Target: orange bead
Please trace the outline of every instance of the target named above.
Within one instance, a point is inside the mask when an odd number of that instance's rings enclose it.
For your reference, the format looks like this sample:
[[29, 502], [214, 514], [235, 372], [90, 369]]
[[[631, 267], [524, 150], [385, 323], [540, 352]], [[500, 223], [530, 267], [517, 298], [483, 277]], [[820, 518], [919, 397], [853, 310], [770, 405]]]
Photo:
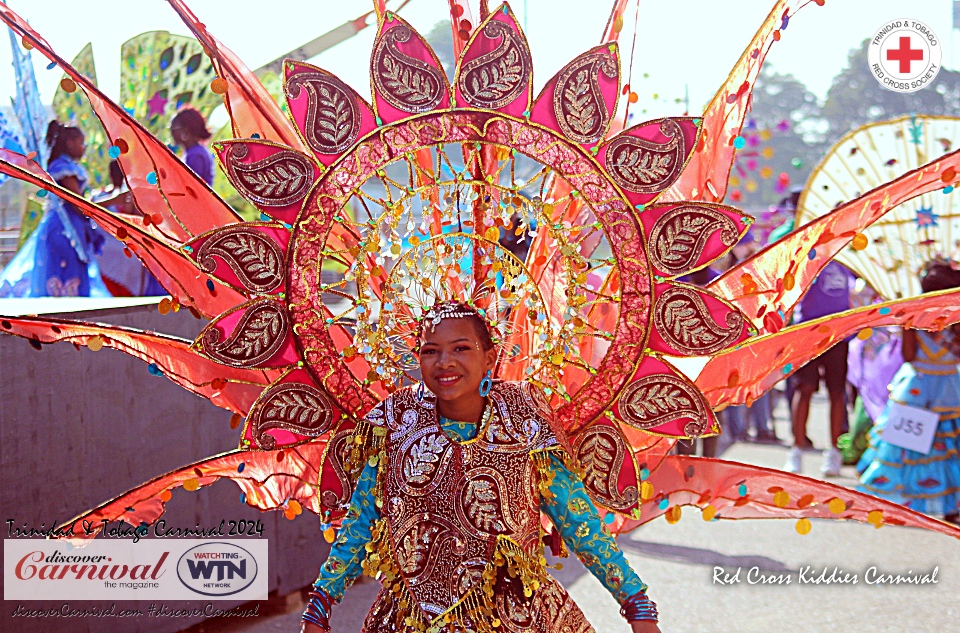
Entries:
[[223, 79], [218, 77], [211, 82], [210, 87], [211, 91], [215, 94], [221, 95], [225, 94], [228, 90], [228, 82]]

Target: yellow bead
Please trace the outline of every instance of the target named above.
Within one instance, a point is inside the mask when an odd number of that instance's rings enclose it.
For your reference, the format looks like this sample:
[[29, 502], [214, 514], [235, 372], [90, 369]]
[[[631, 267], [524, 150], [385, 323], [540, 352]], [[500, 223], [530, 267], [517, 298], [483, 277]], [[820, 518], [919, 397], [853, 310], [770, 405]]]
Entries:
[[830, 501], [828, 506], [831, 513], [836, 514], [840, 514], [846, 510], [846, 505], [843, 501], [838, 498], [835, 498]]
[[781, 490], [774, 494], [774, 504], [778, 507], [783, 508], [790, 504], [790, 496], [785, 490]]
[[651, 499], [654, 495], [655, 491], [654, 487], [651, 482], [647, 481], [643, 481], [641, 485], [641, 497], [643, 500], [647, 500]]

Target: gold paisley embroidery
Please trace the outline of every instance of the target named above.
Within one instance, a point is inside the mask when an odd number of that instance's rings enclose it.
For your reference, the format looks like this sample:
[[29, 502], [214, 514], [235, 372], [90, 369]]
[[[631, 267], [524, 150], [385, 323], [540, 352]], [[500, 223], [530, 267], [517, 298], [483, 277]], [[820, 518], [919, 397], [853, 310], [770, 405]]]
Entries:
[[314, 386], [300, 383], [281, 383], [270, 388], [262, 395], [250, 413], [250, 422], [254, 440], [259, 447], [268, 450], [275, 448], [277, 440], [265, 432], [271, 429], [282, 429], [309, 437], [317, 437], [329, 429], [334, 419], [332, 403], [326, 395]]
[[590, 144], [599, 140], [607, 130], [611, 116], [607, 109], [599, 84], [599, 73], [603, 72], [607, 77], [613, 78], [617, 76], [617, 65], [615, 60], [604, 52], [596, 52], [581, 57], [569, 64], [558, 79], [553, 96], [553, 107], [556, 120], [564, 135], [581, 144]]
[[351, 429], [336, 432], [331, 440], [327, 453], [327, 458], [341, 486], [342, 494], [338, 495], [327, 487], [323, 489], [321, 496], [321, 502], [325, 509], [332, 511], [338, 510], [348, 503], [353, 493], [353, 483], [358, 473], [352, 473], [348, 476], [349, 451], [356, 445], [351, 441], [355, 432]]
[[307, 144], [315, 151], [326, 154], [335, 154], [343, 152], [357, 139], [361, 124], [361, 112], [351, 91], [340, 79], [330, 74], [317, 72], [302, 72], [289, 78], [285, 87], [288, 99], [298, 99], [304, 89], [307, 93], [308, 105], [303, 133]]
[[246, 227], [241, 224], [221, 228], [208, 238], [197, 250], [196, 257], [199, 267], [206, 273], [215, 273], [218, 265], [214, 256], [220, 257], [229, 267], [244, 287], [251, 292], [263, 294], [274, 291], [284, 283], [285, 277], [284, 254], [279, 245], [265, 234], [252, 228]]
[[654, 310], [654, 323], [658, 332], [670, 346], [679, 351], [692, 356], [712, 354], [728, 347], [737, 339], [742, 330], [744, 316], [738, 311], [728, 311], [725, 317], [727, 328], [717, 325], [710, 314], [709, 309], [698, 292], [690, 288], [675, 286], [664, 291], [657, 300]]
[[409, 41], [411, 37], [416, 37], [411, 29], [403, 24], [385, 32], [378, 42], [372, 57], [373, 69], [372, 76], [377, 93], [392, 106], [401, 111], [413, 114], [429, 111], [438, 106], [444, 94], [445, 78], [439, 70], [420, 60], [400, 52], [397, 44]]
[[497, 109], [509, 104], [521, 95], [532, 72], [532, 68], [529, 50], [524, 41], [508, 26], [499, 21], [491, 20], [483, 27], [482, 34], [489, 39], [500, 39], [500, 43], [493, 51], [477, 57], [464, 65], [458, 78], [458, 86], [468, 105], [482, 108]]
[[488, 533], [503, 533], [505, 529], [499, 509], [500, 501], [495, 483], [487, 479], [473, 479], [467, 484], [464, 502], [466, 515], [476, 528]]
[[232, 185], [242, 194], [254, 203], [266, 207], [282, 207], [304, 200], [314, 180], [313, 163], [305, 156], [292, 150], [283, 150], [253, 163], [244, 163], [240, 161], [248, 155], [248, 147], [242, 143], [235, 143], [231, 147], [226, 163], [227, 173]]
[[656, 374], [641, 378], [627, 386], [620, 398], [619, 406], [626, 422], [642, 430], [647, 430], [680, 418], [692, 418], [684, 427], [684, 433], [689, 437], [698, 437], [706, 431], [709, 425], [709, 418], [706, 404], [699, 392], [685, 381], [674, 376], [663, 374]]
[[680, 275], [695, 267], [710, 236], [719, 229], [722, 243], [727, 246], [732, 246], [738, 241], [739, 231], [736, 224], [729, 217], [711, 208], [693, 205], [683, 205], [671, 210], [663, 215], [653, 226], [648, 241], [648, 250], [651, 261], [656, 267], [671, 275]]
[[638, 497], [638, 489], [634, 486], [629, 486], [621, 494], [618, 490], [618, 480], [624, 460], [629, 458], [628, 450], [624, 442], [615, 429], [605, 425], [597, 425], [584, 432], [577, 445], [576, 450], [577, 459], [583, 468], [583, 483], [588, 492], [604, 506], [617, 510], [628, 510], [636, 504]]
[[679, 125], [671, 119], [666, 119], [660, 123], [660, 132], [670, 140], [662, 144], [632, 136], [620, 136], [611, 142], [606, 155], [606, 162], [611, 176], [616, 183], [628, 191], [645, 194], [653, 194], [661, 192], [668, 188], [680, 174], [684, 159], [683, 133]]
[[400, 541], [397, 547], [397, 556], [401, 571], [408, 577], [414, 577], [420, 574], [427, 564], [429, 553], [427, 545], [436, 539], [437, 534], [440, 530], [439, 526], [427, 523], [420, 523], [412, 528]]
[[289, 325], [289, 318], [283, 305], [271, 299], [262, 299], [249, 305], [229, 337], [225, 341], [220, 341], [221, 331], [217, 327], [207, 326], [195, 344], [205, 354], [219, 363], [238, 368], [255, 368], [270, 359], [281, 347], [286, 337]]
[[403, 474], [408, 484], [420, 485], [430, 482], [439, 465], [442, 455], [449, 446], [449, 442], [440, 434], [431, 434], [422, 438], [409, 449], [408, 458], [404, 461]]

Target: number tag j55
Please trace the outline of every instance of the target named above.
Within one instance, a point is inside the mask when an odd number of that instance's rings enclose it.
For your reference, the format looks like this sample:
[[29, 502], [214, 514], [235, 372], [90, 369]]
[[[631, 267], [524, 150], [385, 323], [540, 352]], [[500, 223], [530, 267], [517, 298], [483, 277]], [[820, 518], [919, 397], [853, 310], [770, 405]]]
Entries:
[[882, 433], [882, 441], [924, 454], [929, 454], [934, 439], [939, 421], [939, 415], [935, 412], [891, 402], [888, 405], [888, 418]]

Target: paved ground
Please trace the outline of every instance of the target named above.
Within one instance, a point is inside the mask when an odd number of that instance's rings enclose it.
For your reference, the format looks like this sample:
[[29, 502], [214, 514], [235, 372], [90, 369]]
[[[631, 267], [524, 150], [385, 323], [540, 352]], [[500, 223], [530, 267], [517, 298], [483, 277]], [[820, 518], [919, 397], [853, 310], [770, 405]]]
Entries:
[[[794, 521], [703, 522], [695, 510], [686, 508], [682, 520], [674, 526], [659, 519], [619, 539], [631, 563], [651, 588], [650, 594], [659, 604], [663, 633], [717, 631], [797, 633], [846, 631], [861, 633], [904, 630], [935, 631], [956, 630], [960, 608], [960, 543], [947, 537], [907, 528], [884, 527], [878, 530], [868, 525], [816, 520], [811, 533], [803, 537], [794, 532]], [[557, 574], [600, 633], [629, 631], [608, 593], [572, 558]], [[355, 585], [333, 614], [334, 633], [356, 633], [379, 585], [371, 581]], [[787, 447], [740, 443], [729, 448], [724, 458], [780, 468], [783, 464]], [[936, 583], [923, 586], [883, 586], [866, 584], [864, 575], [872, 566], [884, 573], [925, 573], [937, 569]], [[230, 629], [247, 633], [297, 632], [300, 613], [293, 610]], [[857, 584], [799, 584], [799, 571], [807, 565], [819, 572], [857, 574]], [[809, 434], [820, 447], [826, 439], [826, 401], [818, 395], [814, 400]], [[747, 573], [754, 568], [764, 577], [790, 576], [791, 584], [777, 585], [748, 584]], [[723, 585], [713, 582], [714, 570], [719, 566], [731, 572], [741, 569], [739, 584]], [[820, 454], [804, 454], [804, 474], [819, 477]], [[777, 412], [779, 437], [790, 437], [783, 406]], [[853, 468], [844, 468], [844, 477], [834, 481], [853, 486]], [[304, 563], [318, 566], [319, 560]]]

